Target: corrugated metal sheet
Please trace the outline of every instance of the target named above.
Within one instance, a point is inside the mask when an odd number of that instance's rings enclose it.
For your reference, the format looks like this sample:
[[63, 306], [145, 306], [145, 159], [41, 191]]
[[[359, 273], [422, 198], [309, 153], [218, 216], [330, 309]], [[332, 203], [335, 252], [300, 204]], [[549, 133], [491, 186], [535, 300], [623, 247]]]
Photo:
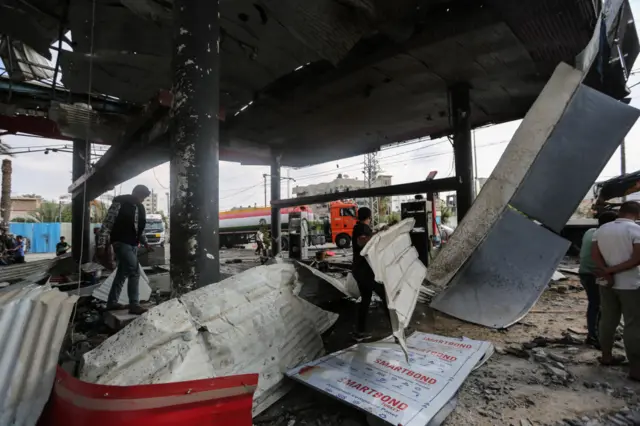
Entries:
[[419, 297], [422, 284], [426, 276], [426, 268], [418, 256], [418, 252], [412, 244], [409, 234], [414, 227], [416, 221], [410, 218], [403, 221], [385, 231], [376, 234], [362, 250], [362, 254], [367, 260], [375, 274], [375, 280], [384, 284], [388, 307], [390, 312], [393, 334], [399, 341], [406, 355], [408, 351], [405, 341], [404, 330], [409, 324]]
[[253, 414], [258, 414], [275, 402], [288, 391], [290, 385], [283, 381], [283, 373], [288, 369], [321, 356], [325, 352], [320, 335], [336, 321], [337, 315], [326, 312], [293, 295], [296, 278], [295, 266], [291, 264], [276, 264], [251, 269], [220, 282], [194, 291], [178, 299], [173, 299], [154, 308], [85, 356], [80, 379], [94, 383], [113, 385], [153, 384], [193, 380], [239, 374], [260, 373], [260, 380], [254, 399]]
[[50, 287], [33, 285], [14, 285], [0, 291], [0, 426], [31, 426], [35, 425], [49, 397], [53, 385], [59, 353], [73, 307], [77, 299]]
[[56, 264], [57, 260], [55, 259], [47, 259], [45, 260], [27, 262], [23, 264], [18, 264], [0, 267], [0, 282], [12, 282], [26, 278], [35, 275], [44, 275]]

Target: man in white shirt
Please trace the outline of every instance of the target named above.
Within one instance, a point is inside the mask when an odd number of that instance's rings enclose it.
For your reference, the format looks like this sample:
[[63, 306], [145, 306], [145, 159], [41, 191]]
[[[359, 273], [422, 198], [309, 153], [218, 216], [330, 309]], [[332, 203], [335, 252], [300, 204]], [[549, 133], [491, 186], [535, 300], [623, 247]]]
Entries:
[[624, 319], [624, 339], [625, 349], [630, 366], [629, 378], [640, 382], [640, 226], [635, 223], [640, 217], [640, 205], [636, 202], [626, 202], [620, 207], [618, 219], [599, 228], [593, 235], [592, 256], [599, 271], [597, 272], [604, 280], [600, 289], [601, 311], [599, 334], [602, 356], [599, 360], [602, 365], [615, 365], [624, 362], [624, 357], [615, 357], [612, 353], [616, 329], [619, 324], [621, 315]]
[[256, 241], [257, 248], [256, 249], [255, 254], [259, 254], [262, 256], [264, 252], [264, 236], [263, 232], [259, 229], [257, 232], [255, 237]]

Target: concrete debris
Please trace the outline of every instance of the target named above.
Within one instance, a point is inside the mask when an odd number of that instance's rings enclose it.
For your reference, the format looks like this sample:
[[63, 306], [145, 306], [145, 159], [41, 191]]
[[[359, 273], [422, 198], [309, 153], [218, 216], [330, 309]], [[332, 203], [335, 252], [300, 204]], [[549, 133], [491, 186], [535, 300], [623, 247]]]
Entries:
[[422, 284], [426, 276], [426, 266], [419, 260], [417, 250], [413, 246], [409, 234], [415, 225], [415, 219], [406, 219], [384, 231], [374, 235], [362, 250], [362, 254], [367, 260], [374, 272], [376, 281], [384, 284], [387, 302], [391, 316], [393, 335], [398, 339], [406, 354], [408, 350], [405, 341], [404, 331], [408, 326], [413, 314], [421, 289]]
[[291, 384], [283, 381], [283, 371], [314, 359], [325, 353], [321, 336], [336, 321], [337, 315], [326, 312], [293, 294], [297, 274], [293, 264], [275, 264], [253, 268], [215, 284], [199, 289], [155, 307], [90, 352], [84, 355], [84, 364], [80, 374], [82, 380], [93, 383], [125, 386], [129, 385], [176, 382], [239, 374], [260, 373], [260, 381], [254, 397], [253, 414], [258, 414], [283, 396], [290, 388]]

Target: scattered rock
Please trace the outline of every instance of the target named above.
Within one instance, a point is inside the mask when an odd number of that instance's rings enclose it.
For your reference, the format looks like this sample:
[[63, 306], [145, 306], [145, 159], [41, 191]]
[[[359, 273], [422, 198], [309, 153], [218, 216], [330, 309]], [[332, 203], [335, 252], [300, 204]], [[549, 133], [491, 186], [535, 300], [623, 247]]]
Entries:
[[531, 422], [527, 419], [521, 419], [520, 422], [520, 426], [533, 426]]
[[[549, 353], [548, 356], [550, 359], [559, 363], [566, 364], [570, 363], [570, 359], [566, 357], [552, 353]], [[579, 348], [575, 348], [573, 349], [577, 349]]]
[[558, 293], [562, 294], [567, 293], [569, 289], [567, 285], [557, 285], [553, 287], [552, 286], [552, 290], [557, 292]]
[[543, 364], [549, 374], [555, 379], [562, 380], [560, 381], [565, 382], [569, 379], [570, 375], [568, 372], [560, 368], [553, 366], [549, 364]]
[[532, 352], [533, 358], [535, 361], [542, 363], [547, 361], [548, 359], [546, 352], [542, 349], [537, 347], [533, 348]]
[[576, 347], [568, 347], [570, 348], [566, 348], [565, 352], [569, 354], [576, 354], [580, 352], [580, 349]]

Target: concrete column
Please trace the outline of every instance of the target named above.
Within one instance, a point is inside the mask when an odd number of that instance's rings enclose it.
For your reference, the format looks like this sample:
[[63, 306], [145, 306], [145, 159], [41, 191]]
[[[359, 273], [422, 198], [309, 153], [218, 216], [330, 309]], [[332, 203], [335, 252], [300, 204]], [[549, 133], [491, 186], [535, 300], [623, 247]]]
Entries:
[[459, 186], [456, 192], [457, 206], [457, 219], [459, 224], [470, 208], [473, 201], [474, 186], [473, 175], [473, 154], [471, 130], [471, 117], [469, 85], [465, 83], [454, 86], [450, 88], [451, 98], [451, 106], [453, 125], [453, 134], [455, 165], [456, 176], [459, 182]]
[[[280, 208], [271, 206], [271, 225], [272, 251], [274, 256], [280, 252], [281, 246], [280, 235], [281, 237], [281, 223]], [[280, 156], [274, 156], [271, 165], [271, 200], [277, 200], [281, 199], [281, 190], [280, 186], [281, 180], [281, 175]]]
[[[72, 199], [72, 236], [71, 241], [72, 251], [75, 261], [81, 263], [87, 263], [90, 259], [90, 214], [89, 201], [85, 195], [86, 193], [81, 186], [81, 190]], [[72, 180], [74, 182], [85, 174], [88, 169], [88, 161], [90, 153], [90, 145], [87, 141], [75, 139], [73, 142], [72, 167]]]
[[219, 52], [219, 5], [217, 1], [203, 0], [174, 0], [173, 6], [174, 14], [173, 103], [172, 112], [174, 119], [171, 141], [171, 178], [170, 253], [172, 292], [175, 297], [200, 287], [219, 281], [220, 273], [219, 248], [219, 85], [220, 75]]

